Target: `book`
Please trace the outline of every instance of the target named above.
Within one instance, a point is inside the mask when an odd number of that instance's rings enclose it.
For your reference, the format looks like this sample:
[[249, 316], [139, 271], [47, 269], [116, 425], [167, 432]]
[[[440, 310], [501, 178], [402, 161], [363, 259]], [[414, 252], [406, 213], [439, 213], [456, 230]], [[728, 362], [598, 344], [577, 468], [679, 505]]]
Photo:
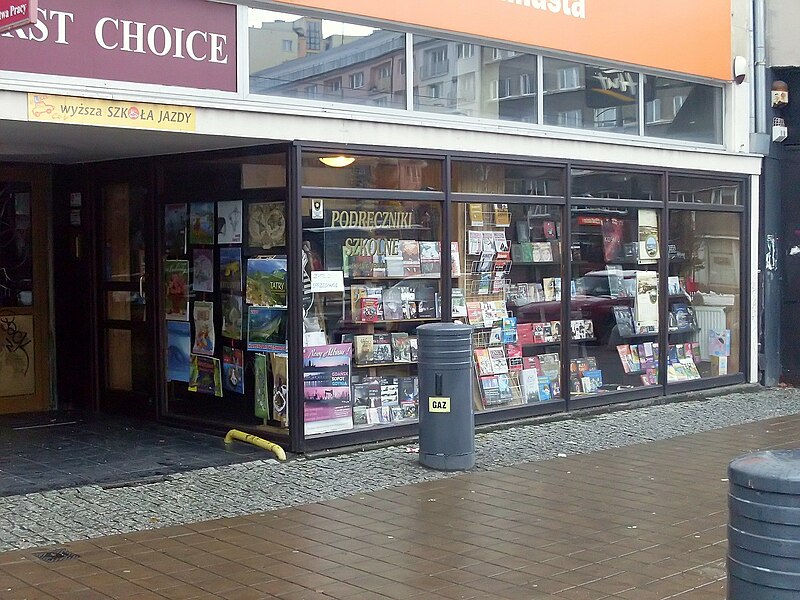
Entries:
[[[731, 330], [727, 329], [718, 331], [709, 328], [708, 335], [708, 353], [710, 356], [723, 357], [727, 357], [730, 355], [731, 347]], [[718, 373], [721, 375], [727, 373]]]
[[482, 326], [484, 325], [484, 320], [481, 303], [476, 301], [467, 301], [466, 303], [467, 317], [469, 324], [473, 325]]
[[402, 307], [402, 291], [400, 287], [396, 286], [387, 288], [382, 291], [382, 304], [384, 319], [388, 321], [401, 320], [404, 318]]
[[557, 394], [551, 381], [549, 376], [543, 375], [538, 377], [538, 398], [540, 402], [544, 402], [549, 401], [560, 395], [560, 389]]
[[481, 377], [480, 382], [482, 394], [482, 399], [484, 408], [495, 405], [500, 404], [501, 402], [499, 387], [497, 376], [491, 375], [492, 376]]
[[351, 320], [355, 321], [360, 319], [361, 307], [361, 300], [367, 297], [366, 285], [351, 285], [350, 288]]
[[517, 342], [516, 317], [503, 317], [502, 322], [502, 342], [505, 344]]
[[534, 323], [525, 323], [519, 324], [518, 322], [517, 327], [517, 343], [521, 345], [530, 345], [534, 343], [534, 338], [533, 333]]
[[560, 384], [561, 378], [561, 367], [560, 358], [558, 353], [548, 353], [539, 355], [539, 359], [541, 367], [542, 374], [548, 376], [548, 385], [553, 398], [560, 397], [561, 393], [561, 388]]
[[468, 232], [468, 238], [467, 255], [478, 255], [481, 253], [483, 244], [482, 241], [482, 232], [480, 231], [470, 229]]
[[531, 402], [535, 402], [539, 400], [539, 377], [536, 369], [527, 368], [529, 369], [523, 369], [521, 373], [521, 384], [523, 401], [527, 403]]
[[480, 259], [475, 263], [476, 267], [476, 272], [483, 273], [491, 272], [493, 270], [495, 251], [491, 249], [489, 250], [483, 250], [480, 255]]
[[619, 256], [621, 250], [624, 230], [624, 221], [620, 219], [612, 218], [603, 219], [601, 227], [601, 231], [603, 238], [603, 256], [605, 262], [610, 262], [616, 260]]
[[595, 393], [600, 389], [603, 384], [602, 375], [602, 371], [598, 370], [587, 370], [583, 372], [581, 380], [584, 393]]
[[372, 335], [373, 341], [372, 356], [372, 360], [371, 362], [383, 364], [393, 362], [393, 357], [391, 341], [391, 337], [389, 333], [377, 333]]
[[358, 335], [354, 337], [355, 353], [355, 359], [357, 364], [364, 365], [374, 362], [373, 343], [373, 335]]
[[415, 291], [415, 297], [417, 312], [417, 318], [423, 319], [430, 318], [434, 318], [437, 316], [436, 303], [436, 292], [435, 288], [428, 286], [418, 286]]
[[534, 262], [533, 249], [533, 243], [529, 242], [525, 242], [520, 244], [521, 262], [526, 263], [530, 263]]
[[418, 358], [418, 338], [415, 336], [409, 336], [409, 341], [411, 362], [417, 362]]
[[616, 322], [618, 333], [620, 337], [629, 337], [634, 335], [635, 333], [633, 317], [630, 307], [626, 306], [614, 306], [613, 311]]
[[656, 263], [660, 256], [660, 252], [658, 232], [658, 215], [657, 211], [650, 209], [639, 209], [638, 214], [639, 264], [649, 264]]
[[488, 354], [491, 361], [492, 369], [492, 373], [497, 374], [508, 374], [508, 365], [504, 348], [501, 346], [488, 347]]
[[513, 398], [511, 380], [508, 374], [497, 375], [498, 391], [501, 404], [502, 403], [510, 402]]
[[521, 220], [516, 220], [515, 225], [516, 233], [518, 242], [530, 242], [530, 228], [527, 221]]
[[420, 258], [420, 249], [419, 242], [415, 240], [400, 240], [400, 247], [403, 259], [403, 266], [404, 276], [418, 275], [421, 273]]
[[485, 376], [494, 374], [492, 362], [487, 348], [474, 348], [473, 352], [475, 359], [475, 363], [479, 376]]
[[420, 269], [422, 274], [439, 274], [441, 270], [441, 258], [439, 242], [421, 241], [419, 244], [419, 251]]
[[544, 237], [548, 240], [553, 240], [557, 239], [557, 232], [556, 225], [554, 221], [543, 221], [543, 233]]
[[478, 284], [478, 295], [488, 295], [492, 287], [492, 274], [488, 272], [485, 272], [481, 274]]
[[453, 318], [463, 318], [468, 316], [465, 297], [463, 289], [459, 288], [452, 288], [452, 295], [451, 314]]
[[351, 277], [368, 278], [373, 276], [373, 256], [368, 256], [360, 255], [358, 256], [351, 256], [349, 262]]
[[392, 357], [394, 362], [407, 363], [411, 362], [410, 343], [408, 333], [404, 332], [391, 332]]
[[481, 204], [477, 203], [471, 203], [468, 205], [470, 225], [474, 227], [480, 227], [484, 225], [483, 212], [483, 208]]
[[511, 222], [511, 218], [508, 206], [507, 204], [494, 204], [493, 206], [495, 218], [495, 225], [499, 227], [506, 227], [510, 226]]
[[376, 298], [367, 297], [361, 299], [361, 304], [359, 317], [359, 321], [366, 322], [376, 322], [380, 320], [380, 301]]
[[553, 262], [553, 256], [552, 245], [548, 242], [543, 242], [538, 244], [539, 248], [540, 262]]
[[451, 241], [451, 277], [459, 277], [462, 275], [462, 271], [460, 257], [459, 243], [456, 241]]
[[387, 277], [402, 277], [405, 275], [402, 254], [387, 254], [384, 259]]

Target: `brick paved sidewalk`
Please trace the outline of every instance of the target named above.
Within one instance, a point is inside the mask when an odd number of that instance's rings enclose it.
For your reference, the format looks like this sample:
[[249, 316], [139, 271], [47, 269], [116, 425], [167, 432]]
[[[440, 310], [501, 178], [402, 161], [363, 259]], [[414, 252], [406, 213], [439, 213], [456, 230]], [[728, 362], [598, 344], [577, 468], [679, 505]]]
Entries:
[[639, 445], [473, 473], [276, 511], [65, 544], [79, 558], [48, 564], [35, 557], [40, 548], [0, 554], [0, 599], [92, 600], [101, 598], [150, 599], [221, 598], [225, 599], [276, 598], [283, 600], [434, 600], [453, 599], [574, 600], [629, 599], [721, 600], [724, 596], [727, 507], [726, 465], [733, 457], [757, 449], [796, 446], [800, 437], [800, 416], [790, 416]]

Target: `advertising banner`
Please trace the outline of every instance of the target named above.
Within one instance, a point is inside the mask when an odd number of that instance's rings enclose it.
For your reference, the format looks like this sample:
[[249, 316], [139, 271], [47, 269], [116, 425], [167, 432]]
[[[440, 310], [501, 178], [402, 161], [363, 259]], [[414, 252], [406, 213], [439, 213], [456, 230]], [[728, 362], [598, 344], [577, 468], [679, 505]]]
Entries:
[[38, 22], [0, 35], [0, 70], [228, 91], [236, 91], [237, 72], [236, 5], [196, 0], [141, 0], [134, 2], [119, 0], [82, 0], [78, 2], [63, 0], [38, 0]]
[[31, 23], [35, 23], [37, 19], [37, 0], [0, 0], [0, 33]]
[[402, 2], [376, 2], [372, 0], [278, 0], [275, 4], [318, 9], [384, 20], [391, 29], [391, 22], [404, 23], [446, 31], [583, 55], [613, 62], [621, 62], [723, 80], [731, 80], [732, 49], [731, 44], [731, 0], [679, 0], [657, 1], [607, 0], [471, 0], [467, 3], [462, 0], [406, 0]]

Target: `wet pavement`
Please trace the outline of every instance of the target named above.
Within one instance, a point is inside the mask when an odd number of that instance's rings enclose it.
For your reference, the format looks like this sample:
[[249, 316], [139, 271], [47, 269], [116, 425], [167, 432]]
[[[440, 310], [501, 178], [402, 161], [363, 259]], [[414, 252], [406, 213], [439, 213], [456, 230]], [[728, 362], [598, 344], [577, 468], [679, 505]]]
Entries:
[[0, 416], [0, 497], [93, 484], [108, 486], [123, 485], [156, 479], [172, 474], [213, 466], [228, 465], [263, 457], [263, 451], [248, 445], [238, 444], [226, 447], [222, 438], [129, 418], [71, 413]]
[[[767, 398], [760, 395], [643, 409], [585, 420], [517, 428], [479, 435], [479, 468], [464, 474], [442, 474], [417, 467], [414, 455], [397, 448], [278, 465], [260, 461], [215, 469], [249, 481], [234, 491], [246, 509], [233, 518], [188, 518], [164, 528], [164, 521], [149, 524], [152, 529], [41, 546], [0, 553], [0, 599], [199, 598], [309, 600], [575, 599], [722, 600], [725, 590], [727, 464], [736, 456], [759, 449], [795, 447], [800, 443], [800, 416], [792, 414], [756, 421], [758, 410], [786, 412], [796, 409], [796, 391], [780, 391]], [[324, 496], [331, 481], [321, 475], [336, 472], [339, 480], [361, 477], [351, 488], [335, 488], [335, 497], [299, 503], [288, 484], [267, 489], [273, 504], [255, 512], [249, 502], [270, 478], [294, 480]], [[162, 509], [198, 501], [173, 481], [124, 490], [133, 494], [148, 488], [162, 498]], [[94, 492], [90, 486], [66, 491], [77, 522], [83, 513], [82, 499]], [[493, 445], [507, 457], [511, 440], [527, 440], [528, 451], [519, 447], [516, 460], [490, 460]], [[35, 494], [7, 499], [8, 504], [37, 506], [52, 496]], [[118, 511], [137, 511], [136, 496], [119, 497]], [[36, 555], [63, 550], [72, 553], [55, 562], [46, 562]], [[389, 468], [398, 476], [377, 486], [369, 480]], [[223, 494], [220, 478], [206, 483], [210, 494]], [[676, 434], [676, 430], [703, 426], [700, 433]], [[724, 419], [741, 419], [741, 424], [722, 426]], [[101, 495], [123, 490], [94, 490]]]

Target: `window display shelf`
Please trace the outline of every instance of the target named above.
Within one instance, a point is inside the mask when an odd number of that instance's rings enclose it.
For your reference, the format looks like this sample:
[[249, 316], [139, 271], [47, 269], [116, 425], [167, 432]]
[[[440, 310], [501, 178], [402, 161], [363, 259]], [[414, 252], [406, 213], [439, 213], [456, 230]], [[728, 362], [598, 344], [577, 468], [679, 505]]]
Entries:
[[360, 281], [389, 281], [422, 280], [431, 280], [438, 281], [441, 279], [441, 275], [430, 274], [428, 275], [391, 276], [378, 276], [374, 277], [362, 276], [354, 276], [346, 277], [345, 280]]
[[357, 363], [353, 363], [353, 367], [358, 368], [386, 367], [399, 366], [410, 365], [414, 365], [418, 364], [417, 361], [412, 361], [410, 362], [396, 362], [374, 363], [367, 363], [361, 364]]
[[363, 325], [390, 324], [401, 323], [424, 322], [434, 322], [442, 320], [438, 317], [432, 317], [428, 318], [418, 318], [395, 320], [362, 321], [344, 321], [342, 322], [348, 324]]

